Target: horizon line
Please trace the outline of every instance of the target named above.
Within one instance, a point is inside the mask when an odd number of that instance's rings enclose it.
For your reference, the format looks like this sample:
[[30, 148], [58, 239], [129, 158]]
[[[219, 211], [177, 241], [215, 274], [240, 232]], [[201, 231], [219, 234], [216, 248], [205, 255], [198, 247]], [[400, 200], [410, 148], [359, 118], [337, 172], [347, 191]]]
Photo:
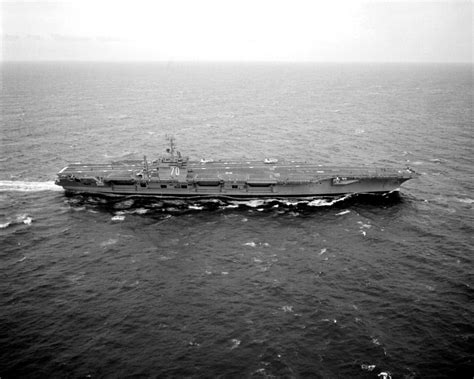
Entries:
[[184, 63], [191, 63], [195, 64], [206, 63], [222, 63], [259, 64], [469, 64], [473, 65], [474, 61], [419, 61], [415, 60], [399, 61], [358, 60], [354, 61], [334, 61], [312, 60], [217, 60], [202, 60], [198, 59], [194, 60], [188, 60], [160, 59], [152, 60], [146, 59], [140, 60], [138, 59], [134, 60], [130, 59], [124, 60], [99, 60], [93, 59], [89, 60], [75, 59], [36, 59], [34, 60], [0, 60], [0, 64], [7, 63], [159, 63], [163, 64]]

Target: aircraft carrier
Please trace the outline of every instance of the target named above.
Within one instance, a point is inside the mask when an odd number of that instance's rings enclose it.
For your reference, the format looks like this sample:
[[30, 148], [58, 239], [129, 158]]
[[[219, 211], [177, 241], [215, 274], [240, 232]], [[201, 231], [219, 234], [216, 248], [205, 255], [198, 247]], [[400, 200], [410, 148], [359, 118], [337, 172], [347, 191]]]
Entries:
[[350, 194], [385, 193], [398, 190], [401, 184], [417, 175], [411, 168], [400, 169], [373, 167], [336, 167], [294, 162], [280, 162], [275, 159], [266, 159], [262, 161], [214, 161], [210, 160], [192, 161], [182, 155], [176, 148], [175, 139], [170, 137], [169, 146], [159, 159], [149, 162], [145, 156], [143, 160], [130, 160], [98, 164], [90, 164], [75, 163], [63, 168], [57, 175], [56, 184], [63, 187], [68, 192], [115, 196], [148, 196], [164, 198], [226, 198], [233, 199], [329, 197]]

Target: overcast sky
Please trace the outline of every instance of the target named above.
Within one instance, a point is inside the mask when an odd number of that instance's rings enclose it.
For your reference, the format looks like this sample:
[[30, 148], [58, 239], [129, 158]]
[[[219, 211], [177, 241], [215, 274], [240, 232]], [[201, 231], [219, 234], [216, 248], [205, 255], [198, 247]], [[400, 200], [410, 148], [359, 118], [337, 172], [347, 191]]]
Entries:
[[1, 28], [2, 60], [85, 60], [126, 61], [130, 60], [197, 61], [221, 60], [230, 61], [311, 61], [458, 62], [472, 62], [473, 8], [471, 1], [448, 0], [435, 2], [420, 1], [256, 0], [159, 0], [155, 1], [133, 0], [21, 1], [1, 2], [2, 23]]

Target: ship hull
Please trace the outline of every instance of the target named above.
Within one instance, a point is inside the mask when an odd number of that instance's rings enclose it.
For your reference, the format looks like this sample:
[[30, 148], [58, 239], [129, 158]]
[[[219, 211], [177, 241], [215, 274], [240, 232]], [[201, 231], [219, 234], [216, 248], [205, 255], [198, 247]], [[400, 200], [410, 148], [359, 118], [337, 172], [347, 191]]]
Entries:
[[411, 179], [411, 173], [406, 170], [394, 170], [371, 168], [340, 168], [298, 163], [265, 165], [259, 162], [221, 162], [202, 164], [191, 162], [180, 169], [175, 166], [163, 168], [156, 167], [148, 170], [151, 174], [143, 175], [142, 161], [129, 161], [105, 165], [91, 164], [85, 165], [77, 164], [66, 167], [58, 173], [56, 183], [70, 193], [80, 193], [111, 196], [127, 196], [198, 199], [203, 198], [251, 199], [264, 198], [300, 198], [331, 197], [349, 194], [387, 193], [397, 190], [404, 181]]

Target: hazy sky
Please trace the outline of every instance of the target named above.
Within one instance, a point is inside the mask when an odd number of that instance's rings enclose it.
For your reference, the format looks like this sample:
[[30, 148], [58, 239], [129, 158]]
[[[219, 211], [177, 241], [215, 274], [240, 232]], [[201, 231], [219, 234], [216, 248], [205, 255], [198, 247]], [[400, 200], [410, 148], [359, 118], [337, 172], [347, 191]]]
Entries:
[[234, 0], [159, 0], [155, 1], [133, 0], [21, 1], [1, 2], [1, 28], [2, 60], [165, 60], [298, 61], [400, 61], [473, 62], [473, 6], [471, 1], [398, 1]]

